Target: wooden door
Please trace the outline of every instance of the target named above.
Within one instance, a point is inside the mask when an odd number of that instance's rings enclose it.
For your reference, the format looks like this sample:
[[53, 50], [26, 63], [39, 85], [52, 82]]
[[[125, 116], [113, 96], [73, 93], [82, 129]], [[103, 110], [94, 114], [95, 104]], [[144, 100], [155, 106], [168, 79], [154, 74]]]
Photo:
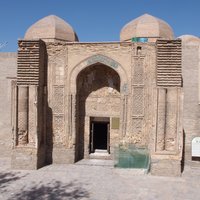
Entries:
[[109, 154], [110, 152], [110, 125], [108, 122], [107, 127], [107, 150]]
[[94, 122], [92, 122], [91, 125], [90, 138], [90, 152], [92, 152], [93, 154], [94, 150]]

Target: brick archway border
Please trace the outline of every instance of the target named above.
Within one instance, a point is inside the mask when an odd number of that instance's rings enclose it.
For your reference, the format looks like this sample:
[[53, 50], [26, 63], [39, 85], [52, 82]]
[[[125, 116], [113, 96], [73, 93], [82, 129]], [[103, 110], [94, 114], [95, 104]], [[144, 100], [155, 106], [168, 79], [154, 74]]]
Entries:
[[128, 82], [127, 75], [124, 69], [121, 64], [111, 58], [101, 54], [97, 54], [92, 56], [91, 56], [82, 61], [74, 67], [70, 74], [70, 90], [71, 94], [76, 94], [77, 87], [76, 86], [76, 82], [78, 74], [85, 68], [98, 63], [103, 64], [111, 68], [117, 72], [120, 78], [120, 82], [121, 87], [120, 89], [120, 93], [125, 95], [126, 94], [128, 93]]

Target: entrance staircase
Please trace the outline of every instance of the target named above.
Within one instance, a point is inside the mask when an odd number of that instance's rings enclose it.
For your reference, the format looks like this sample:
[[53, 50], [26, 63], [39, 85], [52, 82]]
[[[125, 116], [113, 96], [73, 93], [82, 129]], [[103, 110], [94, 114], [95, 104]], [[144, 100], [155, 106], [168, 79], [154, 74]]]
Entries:
[[76, 161], [76, 165], [80, 165], [93, 166], [99, 166], [103, 167], [114, 168], [114, 161], [112, 160], [96, 159], [84, 159], [82, 160], [81, 160], [77, 162]]
[[111, 156], [108, 152], [107, 150], [97, 149], [96, 148], [95, 152], [90, 154], [89, 157], [91, 159], [98, 159], [107, 160], [111, 160]]

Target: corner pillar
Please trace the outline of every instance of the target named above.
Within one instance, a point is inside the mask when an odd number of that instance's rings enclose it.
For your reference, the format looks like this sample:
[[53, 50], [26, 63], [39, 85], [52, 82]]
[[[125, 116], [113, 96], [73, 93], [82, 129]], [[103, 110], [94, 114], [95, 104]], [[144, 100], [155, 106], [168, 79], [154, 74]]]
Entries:
[[45, 44], [40, 40], [20, 40], [18, 43], [19, 47], [18, 54], [17, 79], [16, 83], [12, 87], [12, 104], [15, 105], [12, 109], [13, 143], [13, 148], [12, 153], [11, 164], [13, 169], [36, 169], [45, 165], [45, 135], [46, 131], [45, 106], [45, 93], [44, 95], [45, 81]]

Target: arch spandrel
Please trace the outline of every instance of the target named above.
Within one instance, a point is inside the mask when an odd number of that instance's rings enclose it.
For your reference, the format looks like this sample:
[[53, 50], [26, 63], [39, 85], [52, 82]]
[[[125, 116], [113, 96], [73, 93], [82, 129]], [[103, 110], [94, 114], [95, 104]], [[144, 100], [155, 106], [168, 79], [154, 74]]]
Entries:
[[120, 92], [123, 94], [127, 94], [128, 92], [128, 82], [127, 75], [124, 69], [120, 63], [111, 58], [100, 54], [96, 54], [84, 60], [74, 67], [70, 74], [70, 91], [72, 94], [76, 94], [76, 82], [78, 74], [84, 69], [89, 66], [97, 64], [102, 64], [107, 66], [111, 68], [117, 72], [120, 78], [121, 85]]

